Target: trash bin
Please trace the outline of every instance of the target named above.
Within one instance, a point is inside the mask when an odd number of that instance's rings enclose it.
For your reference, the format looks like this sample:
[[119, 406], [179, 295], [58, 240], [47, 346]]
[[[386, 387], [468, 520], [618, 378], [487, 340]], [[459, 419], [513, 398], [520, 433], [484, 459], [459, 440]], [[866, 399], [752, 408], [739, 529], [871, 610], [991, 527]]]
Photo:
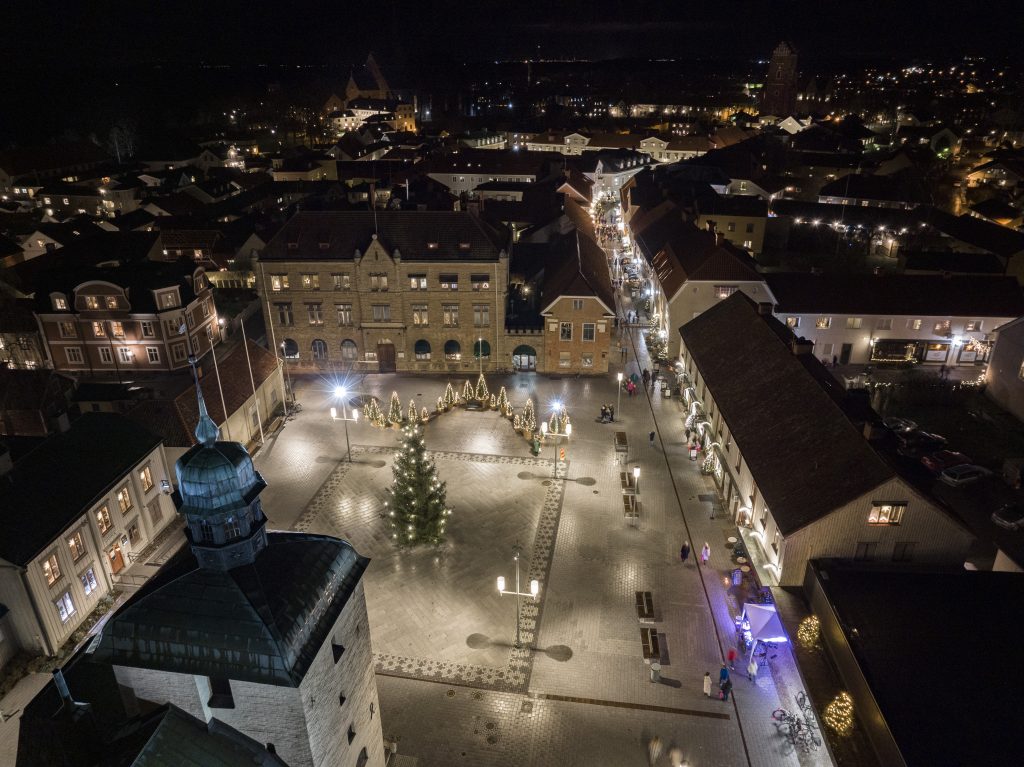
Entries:
[[660, 681], [660, 673], [661, 667], [660, 663], [652, 662], [650, 665], [650, 677], [651, 681], [656, 683]]

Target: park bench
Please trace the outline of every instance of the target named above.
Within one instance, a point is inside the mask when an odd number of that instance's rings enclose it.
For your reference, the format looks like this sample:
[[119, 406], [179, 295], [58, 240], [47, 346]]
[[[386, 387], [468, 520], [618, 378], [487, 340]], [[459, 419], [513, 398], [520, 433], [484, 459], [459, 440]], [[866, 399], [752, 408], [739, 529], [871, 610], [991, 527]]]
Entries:
[[614, 447], [616, 453], [628, 453], [628, 441], [626, 432], [622, 431], [616, 431], [614, 434]]
[[644, 627], [640, 629], [643, 657], [646, 660], [660, 660], [661, 656], [659, 639], [656, 628]]
[[636, 607], [638, 618], [641, 622], [649, 622], [653, 621], [654, 613], [653, 598], [650, 591], [636, 591]]
[[620, 482], [623, 493], [635, 493], [635, 481], [632, 472], [622, 471], [620, 473]]

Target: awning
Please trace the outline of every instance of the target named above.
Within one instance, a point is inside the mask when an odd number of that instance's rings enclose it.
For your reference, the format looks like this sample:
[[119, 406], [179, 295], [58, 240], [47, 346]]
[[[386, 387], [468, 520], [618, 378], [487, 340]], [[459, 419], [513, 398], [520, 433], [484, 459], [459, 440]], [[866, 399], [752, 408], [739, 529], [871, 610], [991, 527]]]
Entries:
[[746, 603], [744, 607], [744, 614], [749, 624], [751, 637], [754, 641], [777, 642], [788, 642], [788, 637], [774, 606], [769, 604]]

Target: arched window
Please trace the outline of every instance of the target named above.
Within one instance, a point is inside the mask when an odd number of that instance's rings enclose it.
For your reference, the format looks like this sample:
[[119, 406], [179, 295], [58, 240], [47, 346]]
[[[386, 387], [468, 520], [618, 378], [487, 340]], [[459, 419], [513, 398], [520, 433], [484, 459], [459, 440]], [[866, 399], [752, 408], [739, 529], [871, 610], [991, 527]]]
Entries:
[[431, 347], [428, 341], [422, 339], [417, 341], [416, 340], [414, 347], [415, 359], [419, 361], [426, 361], [431, 359]]
[[358, 352], [356, 343], [350, 339], [346, 339], [341, 342], [341, 351], [342, 359], [346, 361], [355, 361], [358, 356]]
[[490, 346], [488, 341], [479, 339], [474, 344], [474, 357], [478, 359], [482, 356], [485, 359], [489, 359], [490, 353]]
[[290, 338], [285, 338], [282, 344], [284, 357], [288, 359], [299, 359], [299, 348], [297, 342]]
[[450, 340], [445, 343], [444, 350], [446, 361], [457, 361], [461, 360], [461, 347], [458, 341], [454, 340]]
[[327, 343], [321, 339], [314, 339], [312, 342], [311, 347], [313, 359], [319, 361], [327, 360], [328, 356], [328, 350]]

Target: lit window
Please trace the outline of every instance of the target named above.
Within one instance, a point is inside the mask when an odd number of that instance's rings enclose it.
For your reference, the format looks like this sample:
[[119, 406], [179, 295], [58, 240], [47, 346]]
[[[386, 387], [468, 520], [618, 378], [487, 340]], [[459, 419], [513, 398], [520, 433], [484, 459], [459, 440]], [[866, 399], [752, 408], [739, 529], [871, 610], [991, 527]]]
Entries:
[[80, 532], [74, 532], [67, 540], [67, 542], [72, 559], [75, 561], [79, 560], [85, 552], [85, 549]]
[[105, 304], [107, 309], [118, 309], [118, 301], [116, 296], [105, 296]]
[[799, 328], [800, 324], [800, 318], [795, 316], [790, 316], [786, 318], [786, 323], [787, 327], [792, 328]]
[[97, 524], [101, 534], [104, 534], [111, 528], [112, 524], [107, 506], [103, 505], [95, 513]]
[[719, 285], [714, 287], [715, 297], [718, 299], [723, 299], [728, 297], [738, 290], [737, 286], [723, 286]]
[[332, 274], [333, 288], [335, 290], [346, 290], [351, 288], [351, 282], [350, 275], [347, 273], [337, 273]]
[[66, 623], [69, 619], [76, 611], [73, 601], [69, 593], [65, 591], [54, 603], [57, 609], [62, 623]]
[[66, 299], [62, 297], [55, 297], [53, 300], [54, 309], [59, 310], [65, 310], [68, 308]]
[[271, 275], [271, 290], [274, 292], [280, 292], [289, 288], [289, 279], [287, 274], [277, 274], [275, 275]]
[[413, 320], [413, 324], [417, 326], [424, 326], [428, 324], [428, 305], [423, 304], [411, 305]]
[[143, 337], [155, 337], [155, 327], [153, 321], [142, 321], [141, 324], [142, 333]]
[[49, 556], [42, 564], [42, 568], [48, 585], [52, 585], [61, 578], [61, 573], [56, 553]]
[[59, 328], [60, 336], [63, 338], [72, 338], [76, 336], [76, 324], [72, 321], [67, 322], [59, 322]]
[[370, 286], [372, 291], [388, 291], [388, 282], [387, 275], [383, 273], [370, 274]]
[[339, 326], [346, 326], [352, 324], [352, 304], [348, 303], [343, 304], [335, 304], [337, 320]]
[[319, 290], [319, 274], [313, 273], [303, 273], [301, 277], [302, 288], [306, 290]]
[[84, 593], [89, 596], [92, 593], [98, 588], [98, 583], [93, 568], [89, 567], [79, 576], [83, 587]]
[[561, 322], [560, 325], [560, 341], [572, 341], [572, 322]]
[[906, 503], [883, 503], [875, 502], [870, 510], [868, 522], [872, 525], [899, 525], [906, 508]]
[[846, 321], [846, 329], [860, 329], [862, 326], [862, 318], [858, 317], [849, 317]]
[[415, 274], [410, 276], [410, 290], [427, 290], [427, 276], [424, 274]]
[[106, 336], [106, 332], [103, 322], [92, 322], [92, 326], [94, 337], [102, 338]]
[[442, 290], [458, 290], [458, 274], [442, 274], [440, 277], [440, 285]]
[[831, 324], [831, 317], [818, 317], [816, 321], [816, 329], [828, 329]]
[[593, 354], [586, 353], [581, 355], [581, 367], [593, 367]]
[[99, 301], [98, 297], [94, 296], [85, 296], [85, 302], [86, 308], [92, 310], [96, 310], [100, 308]]
[[122, 513], [125, 513], [132, 508], [133, 504], [129, 490], [127, 485], [118, 491], [117, 496], [119, 506]]
[[920, 330], [922, 323], [922, 319], [912, 319], [907, 321], [907, 328], [913, 330]]
[[566, 368], [571, 367], [571, 352], [559, 352], [559, 368]]
[[139, 476], [144, 492], [148, 492], [153, 488], [154, 484], [152, 477], [150, 466], [146, 466], [139, 472]]
[[111, 333], [114, 338], [124, 338], [125, 334], [123, 324], [117, 321], [111, 321], [110, 325], [111, 329]]
[[979, 320], [970, 321], [965, 324], [965, 331], [970, 332], [980, 332], [983, 328], [983, 322]]
[[161, 294], [160, 301], [161, 308], [175, 308], [178, 304], [176, 292], [171, 291]]
[[323, 325], [322, 304], [318, 303], [310, 303], [306, 305], [308, 320], [310, 325]]
[[489, 289], [489, 275], [483, 274], [473, 274], [471, 277], [472, 289], [476, 291]]
[[459, 323], [459, 306], [456, 304], [445, 304], [442, 306], [443, 316], [443, 323], [445, 327], [457, 327]]
[[935, 323], [933, 327], [933, 331], [935, 334], [944, 335], [951, 333], [951, 322], [948, 320], [945, 321], [940, 321]]
[[134, 357], [132, 349], [127, 347], [119, 347], [118, 350], [119, 358], [122, 363], [130, 364], [134, 361]]
[[274, 305], [277, 312], [279, 325], [284, 326], [290, 326], [293, 324], [292, 303], [275, 303]]

